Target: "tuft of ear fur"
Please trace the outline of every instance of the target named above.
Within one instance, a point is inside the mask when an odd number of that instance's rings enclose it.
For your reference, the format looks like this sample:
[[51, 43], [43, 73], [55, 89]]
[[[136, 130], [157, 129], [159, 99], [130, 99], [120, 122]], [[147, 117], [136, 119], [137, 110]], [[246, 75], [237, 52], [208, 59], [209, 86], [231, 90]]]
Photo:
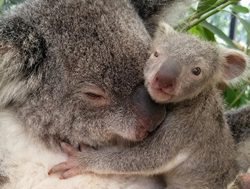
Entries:
[[168, 36], [175, 35], [178, 33], [174, 30], [174, 28], [170, 26], [170, 25], [165, 22], [162, 22], [162, 20], [159, 24], [159, 30], [158, 28], [159, 32], [161, 32], [164, 36]]
[[237, 50], [225, 48], [220, 47], [219, 50], [219, 60], [221, 64], [222, 76], [224, 80], [229, 81], [227, 80], [232, 80], [239, 77], [243, 79], [243, 75], [247, 72], [247, 70], [249, 59], [245, 54]]
[[43, 37], [32, 26], [25, 22], [22, 18], [16, 17], [10, 18], [4, 18], [0, 20], [0, 107], [6, 106], [9, 103], [18, 101], [22, 101], [30, 91], [38, 86], [39, 80], [41, 80], [41, 72], [40, 68], [42, 65], [46, 57], [47, 48], [46, 47], [46, 43]]
[[162, 10], [161, 15], [163, 17], [159, 19], [166, 22], [170, 25], [173, 26], [173, 27], [177, 25], [178, 21], [185, 16], [188, 10], [191, 7], [192, 3], [199, 2], [196, 0], [173, 0], [171, 4], [170, 4]]
[[154, 34], [157, 28], [160, 21], [164, 21], [173, 26], [177, 24], [179, 19], [185, 14], [186, 10], [190, 7], [192, 3], [198, 1], [196, 0], [130, 0], [131, 3], [135, 8], [139, 15], [143, 20], [151, 36], [152, 35]]
[[165, 40], [170, 37], [174, 35], [177, 35], [178, 34], [177, 31], [173, 30], [175, 29], [170, 26], [170, 25], [165, 22], [161, 21], [159, 24], [157, 29], [154, 35], [154, 39], [153, 44], [154, 42], [153, 46], [157, 46], [158, 44], [162, 44], [162, 40]]

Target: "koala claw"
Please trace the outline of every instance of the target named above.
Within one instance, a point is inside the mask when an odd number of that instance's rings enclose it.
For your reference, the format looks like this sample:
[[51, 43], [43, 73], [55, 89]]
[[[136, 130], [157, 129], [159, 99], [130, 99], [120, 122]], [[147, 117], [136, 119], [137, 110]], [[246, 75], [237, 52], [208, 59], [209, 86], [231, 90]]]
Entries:
[[63, 173], [60, 177], [60, 179], [67, 179], [81, 174], [81, 169], [79, 168], [73, 168]]
[[50, 175], [55, 173], [62, 172], [60, 178], [61, 179], [67, 179], [77, 175], [81, 174], [82, 170], [81, 171], [80, 165], [77, 160], [77, 153], [79, 153], [79, 151], [78, 151], [74, 148], [68, 144], [64, 143], [61, 143], [61, 147], [64, 153], [65, 152], [69, 157], [70, 158], [66, 161], [58, 164], [51, 168], [48, 173]]
[[78, 151], [79, 150], [77, 150], [73, 147], [70, 145], [66, 143], [62, 142], [61, 144], [61, 148], [63, 152], [64, 152], [68, 155], [71, 156], [75, 156]]
[[61, 172], [62, 172], [60, 178], [61, 179], [67, 179], [77, 175], [81, 174], [81, 170], [78, 166], [78, 163], [75, 162], [71, 160], [68, 160], [68, 161], [60, 163], [61, 164], [58, 164], [51, 168], [48, 174], [50, 175], [54, 173]]

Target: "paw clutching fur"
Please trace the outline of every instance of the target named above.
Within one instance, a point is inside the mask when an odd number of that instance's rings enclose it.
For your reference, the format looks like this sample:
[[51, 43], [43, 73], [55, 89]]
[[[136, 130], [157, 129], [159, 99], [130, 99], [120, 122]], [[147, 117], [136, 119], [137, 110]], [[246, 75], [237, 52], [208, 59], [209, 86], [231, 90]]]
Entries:
[[[80, 164], [77, 157], [82, 152], [70, 145], [66, 143], [61, 143], [61, 145], [62, 151], [68, 155], [68, 160], [64, 162], [58, 164], [51, 168], [48, 173], [50, 175], [56, 173], [61, 173], [60, 175], [60, 179], [67, 179], [81, 174], [84, 172], [88, 172], [87, 169], [85, 170], [82, 165], [82, 162], [80, 167]], [[81, 150], [83, 151], [85, 148], [83, 149], [81, 146]], [[87, 146], [86, 149], [87, 151]]]

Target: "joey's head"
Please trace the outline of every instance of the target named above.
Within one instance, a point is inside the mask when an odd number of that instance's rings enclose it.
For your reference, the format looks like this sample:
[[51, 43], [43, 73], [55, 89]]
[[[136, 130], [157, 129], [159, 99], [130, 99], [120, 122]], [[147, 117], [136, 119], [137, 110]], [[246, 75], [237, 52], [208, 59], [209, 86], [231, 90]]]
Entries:
[[193, 98], [204, 90], [212, 87], [219, 82], [232, 79], [240, 75], [246, 68], [247, 59], [244, 54], [235, 50], [223, 48], [189, 35], [175, 32], [171, 27], [163, 23], [160, 27], [161, 27], [156, 35], [155, 43], [150, 57], [147, 62], [144, 72], [145, 80], [145, 84], [152, 98], [159, 103], [178, 102], [184, 100]]
[[163, 105], [159, 105], [152, 101], [143, 84], [143, 68], [147, 58], [150, 38], [141, 20], [133, 8], [126, 1], [86, 0], [28, 0], [17, 8], [10, 14], [6, 14], [0, 21], [0, 53], [2, 57], [0, 67], [0, 100], [1, 106], [15, 111], [23, 122], [28, 130], [46, 142], [55, 141], [65, 141], [75, 145], [81, 143], [86, 143], [90, 145], [105, 145], [121, 140], [139, 141], [143, 139], [163, 121], [165, 114], [165, 109]]

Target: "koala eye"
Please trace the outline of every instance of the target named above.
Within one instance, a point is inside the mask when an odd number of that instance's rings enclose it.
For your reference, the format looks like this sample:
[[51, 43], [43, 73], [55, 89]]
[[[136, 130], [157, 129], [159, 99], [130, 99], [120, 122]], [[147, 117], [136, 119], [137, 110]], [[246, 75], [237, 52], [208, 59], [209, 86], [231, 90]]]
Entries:
[[97, 100], [105, 97], [101, 96], [103, 95], [93, 93], [91, 92], [86, 92], [85, 95], [89, 98], [93, 100]]
[[201, 68], [200, 67], [196, 67], [192, 69], [192, 73], [197, 76], [200, 75], [201, 71]]
[[109, 98], [106, 92], [101, 88], [93, 84], [88, 84], [86, 85], [80, 89], [80, 95], [83, 99], [83, 100], [88, 102], [90, 105], [98, 107], [108, 105], [109, 103]]
[[154, 53], [154, 57], [159, 57], [159, 54], [156, 50]]

